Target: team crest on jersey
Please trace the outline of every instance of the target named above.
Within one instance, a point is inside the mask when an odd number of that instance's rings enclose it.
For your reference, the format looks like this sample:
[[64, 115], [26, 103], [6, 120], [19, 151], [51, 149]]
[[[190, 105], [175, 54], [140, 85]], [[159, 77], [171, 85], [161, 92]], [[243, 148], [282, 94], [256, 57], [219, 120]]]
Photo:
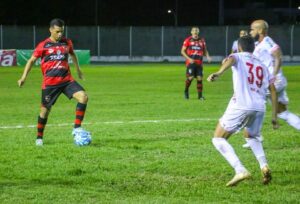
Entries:
[[60, 52], [62, 51], [58, 50], [56, 51], [57, 55], [60, 55], [62, 53]]
[[51, 97], [52, 96], [49, 95], [45, 96], [45, 100], [48, 104], [50, 102], [51, 98]]

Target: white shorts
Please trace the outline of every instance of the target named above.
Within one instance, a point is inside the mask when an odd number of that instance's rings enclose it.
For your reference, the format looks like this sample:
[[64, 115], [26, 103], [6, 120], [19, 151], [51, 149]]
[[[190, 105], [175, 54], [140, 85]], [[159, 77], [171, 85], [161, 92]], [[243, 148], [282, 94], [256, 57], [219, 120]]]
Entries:
[[[287, 96], [286, 90], [287, 82], [285, 77], [277, 77], [274, 83], [274, 85], [276, 89], [278, 100], [281, 104], [288, 105], [289, 101], [288, 94]], [[271, 102], [270, 94], [269, 89], [267, 93], [268, 99], [268, 101]]]
[[239, 132], [241, 129], [245, 128], [248, 132], [251, 138], [252, 137], [260, 137], [261, 135], [261, 130], [265, 113], [261, 111], [248, 110], [244, 110], [231, 108], [227, 108], [227, 109], [224, 114], [219, 120], [219, 122], [222, 128], [231, 133]]

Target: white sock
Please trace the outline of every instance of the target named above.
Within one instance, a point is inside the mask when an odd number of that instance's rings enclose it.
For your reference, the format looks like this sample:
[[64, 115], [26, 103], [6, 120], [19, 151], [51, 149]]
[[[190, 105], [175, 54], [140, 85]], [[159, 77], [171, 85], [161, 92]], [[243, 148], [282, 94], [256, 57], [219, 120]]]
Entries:
[[216, 138], [216, 137], [212, 139], [212, 143], [213, 143], [215, 147], [228, 162], [235, 170], [236, 173], [240, 173], [246, 171], [247, 171], [240, 161], [231, 145], [227, 142], [227, 140], [223, 138]]
[[248, 141], [248, 145], [249, 143], [250, 147], [256, 158], [259, 163], [261, 169], [267, 165], [267, 162], [265, 154], [263, 149], [262, 142], [257, 138], [249, 138]]
[[278, 114], [278, 117], [284, 120], [291, 126], [298, 130], [300, 130], [300, 118], [296, 115], [286, 110], [286, 111], [283, 112]]
[[[261, 142], [263, 142], [263, 138], [264, 139], [262, 135], [258, 137], [255, 137]], [[250, 138], [245, 138], [246, 143], [248, 143], [249, 139]]]

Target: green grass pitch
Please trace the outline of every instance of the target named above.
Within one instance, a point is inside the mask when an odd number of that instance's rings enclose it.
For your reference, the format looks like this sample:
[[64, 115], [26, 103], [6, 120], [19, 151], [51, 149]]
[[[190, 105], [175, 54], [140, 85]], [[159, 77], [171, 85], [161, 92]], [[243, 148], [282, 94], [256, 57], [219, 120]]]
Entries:
[[[92, 145], [85, 147], [74, 146], [71, 134], [76, 103], [62, 95], [52, 109], [44, 135], [44, 144], [42, 148], [35, 147], [36, 125], [40, 102], [41, 73], [39, 68], [33, 68], [23, 88], [17, 88], [17, 82], [23, 71], [22, 67], [0, 68], [0, 92], [1, 96], [0, 119], [0, 203], [146, 203], [296, 203], [300, 202], [300, 132], [287, 125], [284, 121], [280, 121], [281, 129], [274, 131], [270, 126], [270, 105], [268, 105], [263, 130], [265, 152], [274, 175], [270, 185], [262, 186], [259, 166], [252, 152], [242, 148], [244, 140], [240, 132], [229, 139], [243, 163], [253, 175], [252, 179], [243, 182], [232, 188], [226, 188], [225, 185], [235, 173], [213, 146], [211, 140], [217, 120], [223, 113], [232, 94], [231, 70], [215, 83], [204, 82], [204, 91], [205, 101], [198, 101], [195, 82], [192, 83], [190, 90], [190, 100], [184, 100], [183, 95], [185, 76], [184, 64], [109, 64], [85, 66], [81, 67], [86, 77], [84, 81], [78, 80], [85, 88], [90, 98], [83, 127], [92, 132]], [[289, 109], [300, 116], [300, 66], [284, 66], [284, 71], [289, 83], [287, 89], [290, 100]], [[217, 70], [218, 66], [204, 64], [204, 77]], [[75, 70], [72, 69], [73, 76], [77, 79]]]

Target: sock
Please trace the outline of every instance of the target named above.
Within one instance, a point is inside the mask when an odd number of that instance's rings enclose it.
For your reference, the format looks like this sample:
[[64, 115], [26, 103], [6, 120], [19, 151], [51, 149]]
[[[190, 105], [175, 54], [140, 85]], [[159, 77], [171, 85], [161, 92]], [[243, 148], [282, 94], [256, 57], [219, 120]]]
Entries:
[[202, 93], [203, 87], [202, 80], [197, 80], [197, 86], [198, 98], [201, 98], [202, 97]]
[[212, 141], [215, 147], [228, 162], [235, 170], [236, 173], [240, 173], [246, 171], [245, 167], [244, 167], [240, 161], [231, 145], [228, 143], [226, 139], [222, 138], [216, 138], [216, 137], [212, 139]]
[[[259, 141], [262, 142], [263, 142], [264, 139], [262, 135], [258, 137], [255, 138]], [[245, 140], [248, 144], [249, 139], [250, 138], [245, 138]]]
[[188, 91], [192, 81], [191, 80], [187, 78], [185, 82], [185, 91]]
[[286, 110], [286, 111], [283, 112], [278, 114], [278, 117], [284, 120], [291, 126], [298, 130], [300, 130], [300, 118], [294, 114]]
[[248, 141], [247, 141], [250, 146], [251, 149], [256, 158], [259, 163], [261, 169], [267, 165], [268, 164], [267, 162], [263, 148], [262, 143], [258, 138], [249, 138]]
[[41, 118], [39, 115], [38, 117], [37, 132], [37, 139], [43, 139], [43, 135], [45, 127], [47, 122], [47, 118]]
[[82, 127], [81, 126], [81, 124], [84, 118], [86, 108], [87, 104], [78, 103], [76, 109], [76, 118], [74, 122], [74, 128]]

